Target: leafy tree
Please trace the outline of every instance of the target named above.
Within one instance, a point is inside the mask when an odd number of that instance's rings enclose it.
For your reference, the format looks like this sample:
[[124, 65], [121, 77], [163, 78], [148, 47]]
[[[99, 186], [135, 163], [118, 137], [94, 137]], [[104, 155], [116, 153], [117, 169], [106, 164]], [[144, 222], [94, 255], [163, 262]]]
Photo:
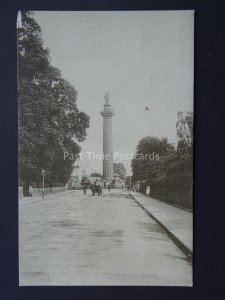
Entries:
[[87, 177], [86, 175], [83, 175], [81, 179], [81, 185], [84, 185], [85, 182]]
[[183, 159], [187, 159], [191, 160], [192, 158], [193, 138], [193, 113], [188, 113], [184, 118], [182, 112], [180, 112], [180, 117], [176, 125], [178, 141], [178, 145], [177, 150], [179, 158]]
[[[171, 145], [168, 142], [166, 138], [146, 137], [139, 141], [136, 150], [136, 156], [132, 159], [133, 182], [141, 181], [141, 185], [140, 189], [144, 194], [146, 190], [146, 186], [150, 184], [151, 188], [151, 196], [169, 202], [185, 207], [192, 208], [192, 160], [193, 138], [193, 114], [188, 112], [184, 118], [183, 116], [183, 112], [178, 112], [179, 119], [176, 125], [177, 129], [178, 145], [176, 149]], [[148, 157], [151, 153], [151, 159]]]
[[[80, 151], [80, 147], [77, 143], [84, 140], [86, 136], [86, 130], [89, 126], [89, 117], [77, 108], [77, 92], [71, 84], [62, 77], [59, 70], [50, 65], [50, 61], [49, 50], [44, 48], [41, 33], [41, 29], [30, 12], [24, 11], [21, 14], [21, 25], [18, 29], [18, 91], [19, 113], [19, 171], [20, 179], [25, 182], [39, 182], [42, 168], [46, 170], [47, 182], [60, 181], [65, 183], [70, 176], [76, 156]], [[70, 159], [64, 159], [64, 152], [73, 153], [74, 160]]]
[[98, 177], [102, 178], [102, 175], [100, 173], [94, 172], [89, 175], [92, 177]]
[[166, 158], [171, 157], [175, 154], [175, 150], [173, 146], [169, 144], [167, 138], [163, 138], [149, 137], [149, 136], [140, 140], [136, 150], [135, 156], [132, 161], [131, 165], [133, 173], [133, 177], [134, 181], [148, 179], [152, 179], [165, 173], [165, 164]]
[[128, 186], [132, 186], [133, 185], [132, 182], [133, 178], [132, 180], [132, 176], [126, 176], [125, 181], [125, 185]]
[[119, 174], [119, 177], [124, 180], [125, 180], [126, 176], [126, 170], [123, 164], [124, 163], [113, 163], [113, 172]]

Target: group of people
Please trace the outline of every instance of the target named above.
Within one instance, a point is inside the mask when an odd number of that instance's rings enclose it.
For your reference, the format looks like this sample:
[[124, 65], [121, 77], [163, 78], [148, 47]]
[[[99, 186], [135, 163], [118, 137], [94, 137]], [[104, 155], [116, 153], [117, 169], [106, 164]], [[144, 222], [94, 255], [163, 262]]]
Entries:
[[[96, 181], [95, 181], [93, 185], [91, 187], [92, 195], [94, 196], [96, 192], [98, 195], [98, 196], [102, 195], [102, 188], [100, 184]], [[83, 185], [83, 193], [86, 194], [87, 188], [87, 186], [85, 185]], [[112, 188], [110, 184], [109, 183], [107, 187], [109, 192], [110, 192], [111, 188]]]
[[102, 189], [101, 185], [97, 182], [96, 182], [91, 186], [92, 196], [95, 196], [95, 192], [96, 194], [97, 192], [98, 196], [102, 195]]
[[132, 189], [133, 192], [139, 192], [140, 188], [139, 186], [134, 185]]
[[[98, 196], [102, 195], [102, 189], [101, 185], [97, 182], [95, 182], [91, 187], [92, 195], [94, 196], [96, 192], [98, 195]], [[85, 185], [83, 185], [83, 193], [86, 194], [87, 188], [87, 186]]]

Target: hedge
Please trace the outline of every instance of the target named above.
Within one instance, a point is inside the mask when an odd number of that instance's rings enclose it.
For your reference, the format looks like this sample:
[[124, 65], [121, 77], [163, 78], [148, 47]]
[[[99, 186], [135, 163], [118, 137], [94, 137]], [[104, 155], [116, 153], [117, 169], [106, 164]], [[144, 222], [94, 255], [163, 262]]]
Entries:
[[181, 172], [170, 175], [156, 180], [152, 180], [150, 183], [148, 182], [145, 183], [141, 190], [143, 193], [145, 190], [145, 186], [150, 185], [151, 189], [150, 196], [156, 199], [164, 201], [173, 204], [186, 208], [192, 209], [192, 172], [185, 171], [187, 172]]

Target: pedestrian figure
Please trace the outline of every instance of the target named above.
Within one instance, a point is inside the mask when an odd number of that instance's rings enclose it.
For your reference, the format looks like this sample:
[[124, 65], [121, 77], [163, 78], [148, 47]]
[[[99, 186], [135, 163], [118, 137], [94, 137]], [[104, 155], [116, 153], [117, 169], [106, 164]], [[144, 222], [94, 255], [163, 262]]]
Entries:
[[94, 196], [96, 191], [96, 185], [95, 184], [91, 186], [92, 196]]
[[136, 186], [136, 192], [139, 193], [140, 189], [140, 183], [137, 183]]
[[110, 193], [111, 186], [112, 185], [108, 184], [108, 190]]
[[101, 184], [97, 184], [97, 186], [98, 196], [102, 195], [102, 189], [100, 185]]
[[95, 181], [91, 188], [92, 192], [92, 196], [95, 196], [96, 191], [98, 194], [98, 186], [97, 181]]
[[87, 188], [85, 184], [83, 187], [83, 193], [86, 194], [86, 192]]

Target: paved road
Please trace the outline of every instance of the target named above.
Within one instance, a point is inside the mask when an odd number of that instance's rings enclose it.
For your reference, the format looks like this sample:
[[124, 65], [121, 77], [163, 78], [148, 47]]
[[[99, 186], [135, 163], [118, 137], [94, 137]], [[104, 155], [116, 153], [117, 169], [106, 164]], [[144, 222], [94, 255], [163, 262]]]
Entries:
[[182, 253], [155, 222], [151, 220], [129, 195], [125, 192], [111, 190], [111, 192], [103, 191], [103, 197], [84, 195], [79, 191], [75, 191], [48, 196], [45, 200], [39, 199], [21, 199], [19, 207], [19, 250], [20, 272], [20, 285], [192, 285], [192, 268]]

